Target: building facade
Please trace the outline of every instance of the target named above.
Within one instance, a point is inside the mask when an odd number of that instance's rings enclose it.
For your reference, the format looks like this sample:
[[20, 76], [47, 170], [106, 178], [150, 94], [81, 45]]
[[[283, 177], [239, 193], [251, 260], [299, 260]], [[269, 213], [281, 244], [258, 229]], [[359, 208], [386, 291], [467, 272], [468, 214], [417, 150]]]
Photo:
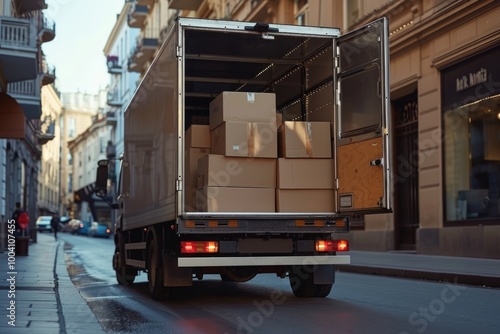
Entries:
[[96, 173], [97, 162], [102, 159], [106, 159], [107, 150], [112, 140], [112, 135], [115, 121], [113, 116], [111, 122], [106, 113], [98, 112], [92, 119], [92, 123], [87, 129], [72, 140], [68, 142], [68, 149], [72, 159], [72, 178], [71, 182], [73, 186], [71, 217], [80, 220], [84, 225], [89, 226], [94, 221], [111, 225], [110, 207], [94, 194], [94, 188]]
[[[353, 244], [365, 249], [414, 249], [420, 253], [459, 256], [500, 258], [500, 229], [499, 192], [500, 162], [497, 150], [500, 145], [500, 138], [496, 130], [500, 125], [500, 67], [495, 63], [500, 51], [500, 4], [496, 1], [412, 1], [355, 1], [357, 6], [345, 8], [351, 29], [382, 16], [387, 16], [390, 22], [391, 90], [393, 125], [393, 148], [394, 214], [383, 217], [366, 216], [364, 230], [353, 232]], [[364, 11], [369, 2], [371, 7]]]
[[44, 215], [61, 214], [60, 196], [61, 186], [60, 178], [61, 156], [61, 149], [62, 145], [61, 138], [61, 123], [62, 105], [58, 93], [52, 85], [42, 87], [41, 97], [42, 99], [42, 122], [41, 126], [46, 142], [42, 147], [42, 149], [38, 179], [38, 187], [37, 214], [40, 216]]
[[12, 216], [16, 202], [20, 202], [31, 218], [29, 228], [32, 239], [36, 242], [35, 223], [37, 215], [38, 181], [39, 167], [42, 151], [42, 145], [46, 144], [48, 138], [40, 118], [42, 114], [41, 103], [41, 87], [54, 82], [55, 76], [54, 69], [48, 66], [41, 48], [42, 43], [49, 42], [55, 38], [55, 26], [45, 18], [42, 11], [48, 7], [45, 1], [13, 0], [0, 0], [0, 187], [0, 218], [3, 223]]
[[106, 102], [106, 92], [103, 91], [97, 95], [78, 92], [74, 93], [61, 93], [61, 101], [63, 106], [63, 110], [60, 123], [61, 131], [61, 166], [60, 173], [61, 183], [60, 202], [62, 206], [61, 213], [62, 215], [74, 218], [73, 206], [74, 198], [73, 194], [77, 189], [74, 184], [74, 176], [73, 172], [74, 160], [68, 147], [68, 143], [76, 138], [90, 127], [94, 118], [100, 111], [103, 112]]
[[[108, 112], [107, 115], [109, 123], [114, 116], [116, 122], [111, 139], [112, 147], [109, 148], [109, 153], [115, 155], [108, 158], [117, 158], [124, 151], [123, 136], [124, 129], [123, 122], [123, 117], [124, 111], [136, 88], [139, 80], [139, 72], [128, 72], [130, 50], [136, 47], [139, 36], [139, 28], [133, 28], [128, 26], [128, 16], [132, 2], [125, 2], [121, 11], [109, 36], [103, 51], [106, 58], [109, 76], [109, 83], [107, 97]], [[118, 161], [115, 165], [115, 170], [119, 166]]]

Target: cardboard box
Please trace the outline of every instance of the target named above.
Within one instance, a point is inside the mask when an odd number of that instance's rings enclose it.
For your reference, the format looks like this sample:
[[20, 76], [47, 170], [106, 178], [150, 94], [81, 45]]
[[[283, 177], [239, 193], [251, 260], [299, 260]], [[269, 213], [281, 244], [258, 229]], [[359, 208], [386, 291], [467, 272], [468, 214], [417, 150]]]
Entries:
[[209, 120], [210, 130], [212, 130], [221, 124], [226, 121], [253, 122], [271, 123], [275, 122], [276, 106], [276, 99], [274, 93], [230, 92], [223, 92], [209, 103]]
[[278, 143], [276, 123], [238, 122], [224, 122], [216, 128], [210, 131], [211, 139], [211, 153], [225, 155], [225, 156], [242, 157], [277, 158], [277, 141]]
[[284, 189], [334, 189], [334, 173], [335, 163], [334, 159], [319, 159], [297, 158], [295, 159], [279, 158], [277, 165], [277, 188]]
[[331, 135], [330, 122], [314, 122], [292, 121], [285, 121], [278, 130], [279, 142], [279, 157], [288, 158], [332, 158], [332, 140]]
[[214, 186], [221, 187], [268, 188], [276, 188], [276, 159], [252, 158], [243, 158], [227, 157], [220, 155], [209, 154], [203, 157], [198, 162], [198, 188], [210, 187]]
[[277, 212], [297, 212], [318, 213], [335, 212], [335, 198], [333, 189], [276, 189], [276, 208]]
[[203, 125], [193, 124], [186, 130], [185, 137], [185, 149], [192, 148], [210, 148], [210, 133], [208, 125]]
[[197, 190], [197, 200], [196, 202], [198, 210], [204, 212], [275, 212], [275, 188], [248, 188], [226, 187], [206, 187]]
[[185, 176], [185, 205], [187, 211], [196, 211], [195, 199], [196, 201], [197, 178], [198, 164], [198, 160], [204, 156], [209, 154], [210, 148], [187, 148], [185, 151]]

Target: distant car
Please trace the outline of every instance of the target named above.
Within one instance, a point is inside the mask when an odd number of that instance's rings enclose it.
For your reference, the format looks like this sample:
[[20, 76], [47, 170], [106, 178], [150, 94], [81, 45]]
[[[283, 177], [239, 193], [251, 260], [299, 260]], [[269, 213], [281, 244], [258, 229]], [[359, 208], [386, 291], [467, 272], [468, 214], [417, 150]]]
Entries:
[[60, 231], [65, 232], [71, 232], [71, 227], [70, 229], [69, 223], [71, 220], [71, 218], [66, 216], [62, 216], [58, 219], [60, 220], [59, 227], [60, 225]]
[[51, 224], [52, 216], [39, 216], [37, 219], [36, 224], [36, 228], [38, 232], [50, 232], [52, 231]]
[[77, 234], [80, 228], [81, 221], [77, 219], [72, 219], [67, 223], [69, 232], [73, 234]]
[[78, 226], [78, 230], [77, 228], [76, 234], [81, 235], [87, 236], [88, 235], [88, 231], [90, 227], [90, 223], [85, 221], [80, 221], [80, 222]]
[[109, 238], [111, 231], [109, 227], [105, 224], [100, 224], [96, 222], [93, 222], [89, 228], [87, 234], [91, 237], [98, 237]]

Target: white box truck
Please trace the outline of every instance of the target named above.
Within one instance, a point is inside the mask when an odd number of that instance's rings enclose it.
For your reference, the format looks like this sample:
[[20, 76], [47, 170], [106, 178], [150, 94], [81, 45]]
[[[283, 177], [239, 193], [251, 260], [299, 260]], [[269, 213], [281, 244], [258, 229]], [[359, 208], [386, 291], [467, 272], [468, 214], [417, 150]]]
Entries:
[[[107, 166], [115, 161], [102, 160], [97, 168], [96, 194], [106, 199], [116, 211], [114, 267], [118, 283], [131, 285], [139, 272], [146, 271], [153, 299], [167, 298], [179, 287], [192, 285], [194, 278], [201, 279], [206, 274], [217, 274], [224, 280], [245, 282], [262, 273], [273, 273], [282, 278], [289, 277], [291, 288], [297, 297], [324, 297], [329, 294], [335, 279], [335, 264], [350, 264], [348, 238], [350, 214], [391, 212], [391, 183], [388, 68], [388, 23], [384, 18], [344, 35], [334, 28], [187, 18], [178, 18], [171, 29], [128, 105], [124, 115], [124, 147], [115, 198], [111, 200]], [[302, 161], [297, 156], [275, 155], [276, 168], [261, 164], [271, 174], [276, 170], [276, 185], [267, 179], [255, 183], [271, 186], [246, 192], [236, 190], [226, 181], [216, 194], [190, 180], [189, 142], [202, 142], [211, 135], [187, 139], [186, 131], [192, 126], [215, 126], [210, 119], [210, 103], [224, 92], [243, 93], [249, 103], [260, 93], [272, 94], [278, 125], [287, 123], [284, 133], [300, 126], [306, 151], [313, 145], [318, 148], [319, 138], [327, 138], [331, 165], [316, 162], [318, 170], [307, 166], [307, 159], [326, 159], [324, 145], [320, 157], [305, 156]], [[245, 172], [245, 164], [235, 165], [234, 159], [244, 159], [249, 164], [251, 159], [274, 159], [270, 156], [259, 158], [249, 154], [248, 158], [228, 157], [227, 174]], [[189, 205], [194, 190], [199, 198], [210, 197], [209, 205]], [[246, 109], [237, 105], [233, 117], [244, 117], [241, 121], [252, 123], [252, 118], [244, 118]], [[204, 158], [203, 164], [224, 164], [223, 157]], [[228, 181], [244, 180], [246, 188], [254, 184], [239, 175]], [[248, 177], [255, 177], [257, 168], [250, 167]], [[278, 142], [284, 139], [269, 138], [264, 144]], [[226, 136], [228, 128], [242, 126], [226, 124]], [[327, 122], [329, 126], [310, 126]], [[208, 141], [204, 150], [210, 154]], [[305, 189], [310, 184], [317, 189]], [[295, 142], [302, 143], [298, 134]]]

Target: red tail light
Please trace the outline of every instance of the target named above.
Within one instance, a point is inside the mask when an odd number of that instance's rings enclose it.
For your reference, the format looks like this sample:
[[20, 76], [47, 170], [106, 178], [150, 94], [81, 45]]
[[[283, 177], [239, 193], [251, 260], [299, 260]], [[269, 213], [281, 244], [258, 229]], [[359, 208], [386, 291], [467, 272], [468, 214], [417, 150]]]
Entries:
[[315, 247], [317, 252], [334, 252], [349, 251], [349, 242], [346, 240], [317, 240], [316, 243], [316, 247]]
[[218, 243], [215, 241], [181, 241], [181, 253], [217, 253], [218, 251]]

